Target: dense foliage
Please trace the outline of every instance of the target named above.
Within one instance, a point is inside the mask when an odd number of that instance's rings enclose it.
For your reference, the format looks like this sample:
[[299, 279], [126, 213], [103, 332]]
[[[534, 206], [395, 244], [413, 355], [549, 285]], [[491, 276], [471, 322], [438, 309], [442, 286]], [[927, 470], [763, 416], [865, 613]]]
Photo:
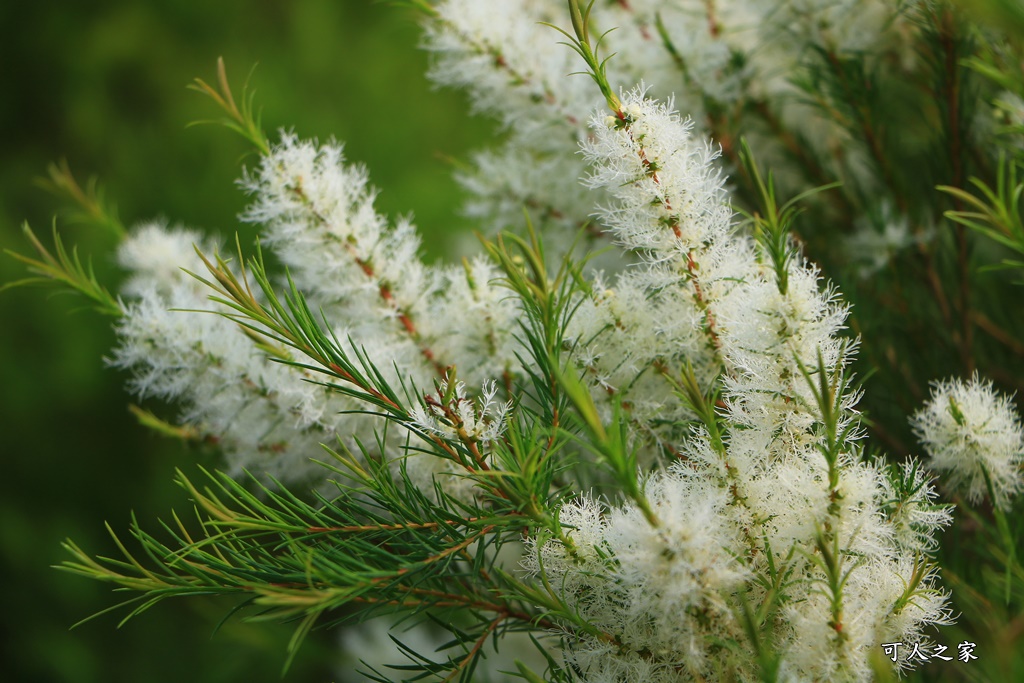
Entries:
[[340, 144], [265, 132], [249, 92], [234, 97], [222, 64], [215, 84], [194, 82], [259, 154], [239, 182], [250, 201], [240, 218], [259, 230], [258, 246], [217, 242], [158, 220], [126, 229], [100, 197], [57, 166], [49, 182], [79, 205], [81, 220], [119, 235], [118, 260], [129, 275], [116, 296], [61, 239], [19, 258], [35, 276], [23, 283], [72, 288], [113, 319], [119, 338], [110, 362], [129, 371], [135, 395], [178, 403], [182, 413], [134, 409], [156, 431], [219, 450], [226, 474], [177, 475], [199, 512], [199, 527], [174, 514], [159, 534], [133, 523], [136, 549], [117, 540], [122, 559], [95, 559], [71, 541], [65, 568], [136, 592], [134, 615], [171, 596], [234, 595], [260, 619], [296, 621], [292, 654], [312, 627], [373, 619], [381, 631], [348, 631], [370, 677], [616, 681], [749, 680], [870, 680], [916, 669], [926, 676], [1013, 678], [1022, 583], [1013, 511], [1022, 482], [1024, 431], [1012, 396], [1021, 375], [1021, 316], [1014, 302], [1024, 241], [1017, 182], [1024, 87], [1013, 6], [1002, 30], [975, 23], [960, 8], [939, 2], [593, 1], [411, 2], [422, 14], [434, 80], [467, 90], [476, 109], [499, 119], [500, 146], [476, 155], [457, 174], [472, 196], [464, 210], [485, 228], [482, 254], [458, 264], [426, 263], [412, 221], [382, 216], [364, 167], [349, 162]]

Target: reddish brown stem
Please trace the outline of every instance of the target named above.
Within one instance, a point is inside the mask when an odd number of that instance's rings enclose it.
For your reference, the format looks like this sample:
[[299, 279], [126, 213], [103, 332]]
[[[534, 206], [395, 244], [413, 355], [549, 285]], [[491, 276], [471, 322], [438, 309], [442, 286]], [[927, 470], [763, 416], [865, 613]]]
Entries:
[[[396, 316], [403, 328], [412, 340], [419, 348], [422, 355], [442, 378], [445, 374], [446, 367], [437, 361], [433, 352], [423, 341], [410, 314], [397, 304], [391, 292], [390, 285], [385, 282], [380, 281], [372, 264], [360, 257], [357, 253], [354, 245], [347, 241], [341, 241], [343, 247], [366, 277], [379, 285], [378, 293], [384, 303], [395, 312]], [[291, 191], [295, 194], [321, 225], [325, 226], [329, 224], [327, 218], [316, 209], [300, 185], [291, 187]]]
[[[410, 523], [399, 524], [355, 525], [331, 527], [308, 527], [307, 531], [311, 533], [354, 533], [378, 531], [392, 531], [434, 529], [441, 526], [441, 522]], [[453, 526], [470, 524], [481, 519], [474, 517], [461, 520], [447, 520], [444, 524]]]
[[[963, 185], [962, 137], [960, 127], [960, 69], [954, 37], [955, 28], [951, 8], [945, 7], [941, 19], [936, 18], [936, 23], [940, 25], [940, 42], [943, 50], [945, 73], [943, 93], [945, 97], [952, 172], [951, 186], [959, 188]], [[958, 271], [960, 280], [959, 308], [962, 333], [960, 344], [962, 360], [965, 370], [970, 374], [975, 368], [973, 353], [974, 328], [970, 302], [971, 294], [970, 269], [966, 227], [958, 222], [955, 226]], [[954, 195], [953, 202], [956, 212], [963, 209], [960, 199]]]

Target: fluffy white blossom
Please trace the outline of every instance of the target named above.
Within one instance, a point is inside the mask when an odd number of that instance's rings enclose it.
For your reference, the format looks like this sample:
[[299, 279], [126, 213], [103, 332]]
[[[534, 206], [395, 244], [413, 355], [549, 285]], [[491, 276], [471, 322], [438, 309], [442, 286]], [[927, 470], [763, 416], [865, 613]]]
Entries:
[[[916, 461], [894, 466], [863, 457], [856, 391], [845, 379], [857, 342], [844, 336], [848, 307], [792, 242], [786, 262], [736, 221], [725, 170], [735, 159], [735, 144], [716, 113], [725, 105], [751, 113], [750, 138], [764, 137], [768, 159], [781, 158], [778, 178], [802, 178], [801, 145], [823, 158], [847, 132], [814, 116], [816, 102], [789, 77], [818, 55], [837, 60], [887, 41], [905, 25], [894, 7], [879, 0], [736, 0], [620, 1], [594, 20], [620, 26], [602, 49], [622, 52], [608, 67], [616, 82], [637, 83], [607, 109], [589, 79], [565, 76], [580, 66], [543, 20], [568, 29], [564, 4], [555, 0], [442, 0], [434, 4], [425, 37], [436, 82], [468, 89], [474, 107], [499, 119], [507, 137], [499, 150], [479, 153], [461, 179], [473, 196], [465, 210], [491, 231], [520, 223], [524, 207], [558, 259], [589, 223], [588, 240], [613, 242], [605, 269], [576, 274], [563, 346], [566, 371], [582, 375], [601, 420], [623, 419], [642, 490], [626, 500], [613, 499], [607, 476], [574, 441], [564, 447], [579, 467], [559, 466], [550, 493], [592, 484], [596, 491], [560, 501], [543, 523], [526, 527], [520, 575], [543, 586], [551, 601], [587, 626], [565, 619], [561, 653], [573, 674], [588, 683], [758, 679], [760, 663], [744, 614], [763, 614], [762, 635], [778, 651], [783, 680], [871, 680], [871, 658], [882, 642], [919, 640], [926, 626], [949, 623], [948, 598], [927, 558], [951, 517]], [[515, 401], [531, 402], [522, 306], [499, 282], [500, 270], [481, 257], [458, 266], [424, 264], [413, 223], [379, 215], [365, 168], [347, 162], [340, 144], [304, 141], [286, 132], [241, 183], [253, 200], [245, 215], [345, 351], [368, 360], [381, 380], [406, 389], [413, 432], [436, 444], [473, 448], [486, 466], [516, 425]], [[309, 478], [319, 442], [372, 443], [381, 421], [358, 412], [354, 399], [315, 384], [308, 368], [273, 362], [253, 337], [225, 321], [200, 284], [178, 268], [203, 269], [191, 247], [199, 234], [147, 225], [125, 241], [120, 259], [133, 273], [125, 290], [128, 301], [114, 362], [132, 371], [135, 392], [182, 401], [186, 419], [221, 444], [233, 473], [252, 468], [290, 482]], [[1021, 488], [1024, 431], [1010, 401], [977, 380], [941, 382], [913, 424], [938, 469], [975, 500], [984, 494], [987, 473], [1001, 507]], [[469, 507], [484, 500], [467, 464], [397, 442], [393, 466], [424, 492], [438, 490]], [[911, 243], [905, 216], [889, 216], [879, 239], [892, 252]], [[858, 155], [836, 162], [857, 182], [877, 184]], [[362, 648], [384, 640], [384, 630], [348, 637]], [[681, 390], [682, 371], [699, 396]]]
[[423, 385], [433, 375], [430, 333], [422, 328], [429, 323], [429, 303], [439, 287], [439, 273], [419, 262], [419, 239], [410, 223], [403, 221], [392, 227], [372, 207], [376, 192], [369, 185], [365, 168], [346, 164], [340, 145], [318, 145], [286, 134], [243, 184], [255, 198], [244, 217], [262, 226], [265, 240], [289, 269], [290, 277], [312, 302], [345, 323], [344, 334], [369, 350], [385, 371], [397, 364]]
[[[319, 443], [332, 441], [340, 411], [354, 409], [354, 402], [307, 381], [308, 375], [271, 360], [241, 328], [220, 316], [228, 309], [209, 300], [211, 290], [183, 269], [202, 275], [206, 269], [194, 250], [197, 245], [207, 253], [215, 252], [215, 246], [195, 232], [148, 224], [133, 232], [120, 247], [119, 260], [131, 272], [126, 289], [126, 311], [118, 326], [119, 342], [111, 363], [131, 371], [130, 388], [142, 398], [153, 396], [181, 402], [184, 407], [183, 421], [192, 425], [221, 448], [228, 460], [228, 471], [239, 476], [246, 470], [258, 475], [269, 474], [284, 482], [322, 481], [324, 470], [311, 461], [319, 456]], [[373, 420], [362, 418], [348, 420], [348, 433], [372, 433]]]
[[[726, 492], [679, 471], [654, 476], [647, 486], [647, 495], [662, 524], [653, 528], [633, 503], [606, 510], [589, 496], [563, 506], [558, 517], [572, 546], [551, 539], [539, 546], [531, 540], [523, 567], [532, 574], [544, 573], [552, 586], [557, 586], [569, 605], [594, 626], [616, 637], [621, 647], [589, 637], [567, 651], [567, 656], [588, 675], [586, 680], [617, 680], [609, 676], [629, 674], [627, 680], [680, 681], [679, 670], [697, 672], [705, 669], [704, 655], [707, 647], [715, 638], [735, 638], [739, 630], [726, 597], [741, 584], [748, 573], [728, 550], [737, 546], [736, 531], [723, 516], [728, 500]], [[641, 670], [646, 678], [635, 678]], [[655, 655], [645, 659], [644, 651]]]
[[507, 413], [512, 403], [496, 401], [497, 385], [495, 381], [486, 382], [476, 400], [468, 396], [463, 382], [457, 382], [449, 397], [449, 382], [444, 380], [439, 383], [436, 393], [427, 395], [423, 406], [417, 406], [413, 412], [415, 423], [423, 430], [450, 440], [467, 439], [477, 442], [487, 443], [496, 440], [504, 430]]
[[[486, 381], [476, 398], [468, 395], [464, 381], [458, 381], [452, 386], [449, 379], [437, 382], [436, 391], [425, 395], [423, 402], [412, 409], [412, 417], [416, 428], [424, 434], [455, 443], [470, 444], [479, 449], [483, 462], [474, 462], [469, 466], [474, 470], [482, 466], [490, 466], [489, 447], [504, 433], [512, 403], [497, 400], [498, 387], [495, 381]], [[470, 470], [462, 463], [430, 453], [410, 453], [406, 459], [406, 470], [412, 482], [424, 491], [431, 491], [438, 485], [444, 493], [458, 500], [469, 501], [479, 492], [476, 482], [470, 477]]]
[[[352, 339], [392, 381], [409, 380], [421, 387], [442, 376], [446, 366], [457, 361], [464, 376], [476, 381], [506, 372], [515, 354], [516, 304], [502, 292], [495, 291], [493, 266], [476, 259], [467, 269], [425, 265], [420, 258], [420, 239], [411, 223], [403, 219], [392, 225], [374, 209], [376, 190], [370, 186], [366, 169], [346, 162], [341, 145], [302, 141], [287, 133], [242, 184], [255, 197], [244, 218], [260, 225], [266, 242], [288, 269], [291, 278], [312, 304], [338, 323], [338, 339]], [[404, 377], [394, 374], [401, 367]]]
[[1009, 506], [1012, 497], [1024, 487], [1021, 470], [1024, 459], [1024, 428], [1011, 398], [996, 391], [990, 381], [983, 380], [976, 375], [968, 381], [950, 379], [935, 383], [929, 400], [922, 409], [913, 416], [912, 424], [929, 457], [928, 466], [944, 474], [952, 487], [960, 490], [974, 503], [990, 494], [986, 478], [990, 481], [994, 505], [1005, 508]]
[[932, 475], [915, 459], [909, 459], [899, 464], [878, 464], [886, 476], [883, 481], [883, 510], [892, 532], [894, 541], [899, 548], [913, 552], [930, 553], [937, 549], [937, 540], [934, 535], [936, 531], [952, 523], [952, 507], [936, 503], [937, 493], [932, 485]]
[[598, 210], [598, 216], [624, 248], [641, 255], [641, 262], [608, 281], [598, 276], [590, 299], [584, 303], [569, 329], [577, 344], [579, 365], [584, 367], [600, 404], [616, 400], [628, 405], [638, 425], [649, 427], [654, 420], [664, 425], [688, 415], [669, 384], [650, 370], [651, 366], [691, 364], [702, 381], [709, 381], [722, 367], [717, 347], [715, 314], [708, 302], [725, 297], [735, 288], [752, 261], [752, 253], [745, 241], [732, 238], [731, 212], [719, 170], [713, 164], [718, 152], [692, 135], [692, 124], [666, 105], [647, 98], [643, 85], [623, 94], [621, 116], [598, 114], [591, 118], [592, 137], [582, 144], [583, 155], [592, 166], [585, 182], [609, 198]]
[[[849, 138], [843, 128], [822, 114], [817, 94], [794, 85], [795, 77], [819, 58], [843, 59], [876, 53], [895, 53], [900, 60], [914, 59], [902, 47], [913, 24], [905, 4], [871, 0], [802, 0], [780, 3], [769, 0], [624, 0], [603, 5], [592, 17], [594, 35], [615, 28], [601, 38], [605, 53], [617, 55], [606, 66], [614, 83], [649, 83], [655, 98], [675, 97], [678, 107], [692, 117], [700, 134], [720, 141], [732, 135], [721, 126], [721, 109], [748, 106], [743, 133], [787, 188], [806, 181], [805, 169], [794, 163], [803, 146], [814, 152], [809, 156], [828, 159], [842, 145], [847, 161], [835, 160], [868, 187], [876, 184], [860, 153], [844, 144]], [[587, 138], [585, 115], [601, 102], [598, 94], [585, 77], [564, 77], [580, 69], [571, 51], [558, 44], [564, 36], [538, 24], [543, 21], [568, 30], [563, 2], [555, 0], [506, 0], [486, 5], [471, 0], [445, 0], [436, 5], [437, 15], [426, 23], [425, 45], [435, 58], [430, 75], [438, 84], [467, 90], [477, 108], [494, 116], [511, 130], [503, 152], [480, 155], [474, 169], [460, 175], [473, 195], [467, 209], [472, 213], [518, 201], [515, 213], [499, 213], [503, 220], [515, 219], [525, 206], [539, 223], [574, 233], [589, 214], [589, 207], [576, 201], [576, 192], [551, 193], [533, 172], [522, 182], [497, 169], [519, 169], [521, 159], [532, 158], [539, 166], [556, 165], [565, 173], [554, 181], [554, 188], [578, 176], [583, 167], [570, 155], [576, 143]], [[779, 133], [789, 140], [788, 146], [779, 143]]]
[[561, 45], [557, 31], [539, 26], [541, 21], [569, 29], [564, 4], [547, 0], [509, 0], [499, 3], [481, 3], [474, 0], [446, 0], [437, 4], [435, 17], [426, 24], [424, 44], [434, 58], [429, 75], [436, 83], [467, 90], [476, 109], [494, 115], [507, 129], [507, 141], [501, 148], [476, 154], [471, 168], [458, 172], [457, 177], [471, 194], [465, 213], [482, 219], [484, 225], [502, 229], [521, 223], [525, 209], [537, 225], [548, 229], [552, 243], [562, 254], [588, 219], [592, 204], [576, 182], [586, 168], [576, 153], [578, 141], [586, 135], [585, 115], [599, 103], [601, 97], [585, 78], [565, 78], [579, 67], [572, 52]]
[[[591, 383], [596, 403], [605, 395], [628, 404], [639, 434], [652, 414], [687, 416], [685, 405], [672, 401], [672, 388], [650, 368], [691, 363], [702, 386], [722, 372], [721, 436], [700, 428], [684, 434], [656, 430], [655, 439], [683, 441], [671, 450], [680, 460], [668, 471], [651, 473], [645, 488], [656, 524], [634, 502], [608, 508], [589, 498], [564, 506], [559, 514], [564, 538], [546, 538], [530, 546], [523, 566], [532, 574], [546, 574], [568, 605], [607, 635], [571, 640], [564, 656], [591, 681], [680, 681], [723, 674], [742, 680], [756, 677], [756, 665], [736, 616], [744, 601], [767, 599], [757, 578], [784, 564], [792, 579], [775, 636], [789, 678], [869, 680], [871, 654], [881, 641], [917, 637], [924, 625], [948, 623], [947, 595], [937, 588], [935, 573], [912, 559], [935, 547], [935, 534], [949, 522], [948, 510], [931, 504], [935, 492], [917, 470], [892, 471], [862, 458], [857, 445], [857, 392], [841, 381], [857, 345], [841, 337], [847, 313], [835, 289], [822, 281], [817, 268], [796, 256], [779, 265], [765, 247], [737, 230], [713, 149], [693, 136], [693, 126], [665, 104], [648, 99], [642, 87], [622, 94], [620, 111], [592, 118], [593, 136], [581, 145], [592, 169], [585, 182], [607, 194], [598, 216], [625, 248], [641, 253], [642, 262], [609, 280], [596, 276], [573, 324], [577, 364]], [[712, 644], [733, 642], [727, 657]], [[837, 584], [836, 570], [849, 576]], [[916, 584], [909, 573], [923, 571]]]
[[[862, 459], [856, 444], [856, 392], [839, 383], [856, 345], [841, 338], [847, 310], [815, 267], [795, 256], [782, 266], [736, 225], [714, 148], [694, 135], [692, 124], [666, 104], [648, 98], [642, 86], [623, 94], [621, 112], [591, 118], [592, 137], [582, 143], [587, 185], [600, 190], [597, 214], [623, 248], [640, 259], [615, 275], [593, 274], [582, 288], [567, 335], [570, 360], [586, 379], [605, 420], [621, 409], [640, 451], [649, 516], [635, 501], [613, 504], [589, 494], [560, 507], [557, 534], [529, 537], [521, 561], [527, 576], [544, 576], [562, 601], [596, 630], [565, 635], [564, 658], [589, 681], [680, 681], [723, 674], [742, 680], [757, 677], [757, 660], [738, 614], [776, 594], [765, 589], [781, 566], [789, 578], [771, 635], [784, 655], [782, 668], [792, 679], [869, 678], [869, 652], [881, 642], [917, 637], [925, 625], [947, 623], [946, 599], [932, 570], [914, 558], [935, 548], [935, 533], [949, 521], [925, 478], [914, 468], [896, 471]], [[286, 136], [245, 183], [256, 199], [246, 216], [261, 225], [272, 247], [348, 349], [361, 348], [388, 379], [409, 387], [436, 385], [412, 413], [416, 430], [430, 438], [481, 446], [483, 458], [505, 432], [511, 408], [492, 376], [514, 384], [525, 354], [516, 338], [519, 310], [486, 261], [467, 261], [462, 268], [424, 266], [418, 259], [418, 241], [407, 222], [393, 226], [376, 213], [364, 170], [346, 164], [337, 145], [321, 146]], [[289, 482], [309, 475], [298, 463], [336, 437], [372, 443], [375, 418], [351, 415], [354, 402], [307, 381], [306, 370], [272, 362], [249, 335], [224, 322], [196, 279], [166, 265], [162, 253], [201, 269], [189, 248], [198, 235], [149, 227], [128, 240], [121, 260], [134, 271], [117, 363], [134, 371], [137, 391], [184, 401], [188, 419], [219, 439], [235, 470], [258, 468]], [[478, 492], [465, 467], [451, 459], [411, 451], [399, 461], [415, 485], [472, 504]], [[688, 426], [695, 416], [668, 374], [689, 366], [700, 387], [720, 386], [719, 430]], [[483, 389], [474, 395], [445, 368], [450, 359]], [[838, 589], [822, 556], [831, 552], [848, 576]], [[836, 393], [822, 404], [821, 375]], [[666, 456], [674, 461], [667, 469], [653, 465]]]
[[500, 273], [492, 262], [482, 257], [464, 260], [464, 265], [447, 268], [442, 271], [442, 289], [433, 303], [429, 323], [436, 331], [431, 338], [431, 347], [437, 358], [449, 363], [457, 363], [461, 377], [472, 385], [482, 385], [490, 378], [509, 377], [520, 364], [516, 354], [522, 352], [517, 336], [521, 311], [519, 303], [499, 281]]

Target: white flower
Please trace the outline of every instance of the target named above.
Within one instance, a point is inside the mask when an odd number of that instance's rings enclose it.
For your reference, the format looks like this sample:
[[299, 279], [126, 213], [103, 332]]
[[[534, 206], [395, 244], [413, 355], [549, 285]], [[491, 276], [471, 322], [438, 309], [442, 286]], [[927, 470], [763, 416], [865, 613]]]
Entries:
[[486, 443], [496, 440], [505, 431], [507, 414], [513, 403], [496, 401], [497, 385], [495, 381], [485, 382], [479, 397], [475, 400], [467, 396], [464, 383], [458, 380], [450, 397], [446, 397], [449, 386], [448, 381], [441, 380], [436, 392], [425, 397], [424, 405], [413, 409], [414, 422], [423, 430], [449, 440], [468, 439], [477, 442]]
[[205, 276], [205, 270], [195, 251], [197, 247], [208, 255], [216, 251], [216, 245], [197, 231], [180, 228], [169, 229], [164, 223], [150, 222], [136, 226], [118, 248], [118, 263], [130, 272], [129, 278], [122, 287], [122, 292], [128, 296], [137, 297], [152, 289], [167, 295], [174, 287], [184, 284], [190, 284], [205, 295], [208, 291], [192, 276], [185, 272], [186, 268], [201, 276]]
[[661, 524], [654, 528], [633, 502], [607, 510], [590, 496], [563, 505], [558, 516], [568, 545], [556, 539], [530, 539], [522, 566], [532, 575], [544, 574], [563, 599], [592, 625], [619, 638], [621, 648], [589, 637], [570, 644], [566, 656], [587, 675], [585, 680], [682, 681], [681, 672], [711, 672], [718, 662], [708, 662], [711, 643], [742, 638], [727, 598], [743, 585], [749, 574], [730, 550], [740, 545], [735, 523], [727, 506], [727, 491], [677, 468], [654, 475], [647, 483], [646, 494]]
[[934, 537], [934, 533], [952, 522], [952, 507], [935, 503], [937, 493], [932, 485], [931, 476], [916, 459], [909, 459], [900, 464], [877, 463], [884, 473], [882, 506], [888, 523], [892, 527], [893, 539], [900, 548], [913, 552], [931, 553], [938, 549], [938, 542]]
[[[147, 224], [131, 232], [118, 252], [121, 263], [132, 270], [126, 290], [125, 314], [118, 324], [119, 343], [113, 354], [112, 364], [131, 371], [130, 389], [141, 397], [153, 396], [181, 402], [184, 410], [181, 420], [196, 427], [202, 436], [215, 442], [225, 454], [229, 473], [240, 477], [246, 470], [258, 476], [269, 474], [285, 483], [324, 480], [325, 470], [311, 460], [320, 453], [320, 443], [334, 442], [343, 415], [358, 406], [354, 401], [306, 381], [307, 376], [295, 368], [268, 360], [267, 356], [241, 328], [218, 315], [226, 308], [209, 300], [211, 290], [181, 268], [203, 275], [205, 268], [192, 246], [199, 243], [207, 254], [215, 249], [196, 232]], [[366, 441], [377, 423], [373, 418], [345, 416], [344, 438], [359, 432]]]
[[953, 379], [935, 383], [930, 400], [912, 418], [913, 427], [930, 457], [929, 467], [948, 475], [950, 485], [963, 491], [971, 502], [978, 502], [989, 492], [986, 477], [990, 478], [994, 504], [1005, 509], [1010, 505], [1011, 498], [1024, 487], [1021, 470], [1024, 459], [1024, 430], [1011, 398], [995, 391], [991, 382], [982, 380], [976, 374], [969, 382]]
[[[794, 92], [794, 73], [821, 49], [837, 53], [872, 48], [896, 11], [882, 0], [693, 0], [612, 2], [595, 20], [624, 26], [607, 37], [611, 82], [641, 84], [621, 94], [621, 109], [584, 116], [604, 100], [588, 78], [564, 78], [579, 61], [540, 20], [567, 26], [563, 5], [552, 0], [437, 0], [426, 31], [435, 81], [468, 89], [473, 106], [500, 119], [507, 139], [498, 151], [478, 154], [461, 180], [473, 196], [466, 211], [493, 230], [518, 222], [524, 205], [553, 253], [564, 252], [588, 219], [620, 245], [606, 274], [594, 272], [573, 296], [564, 341], [566, 368], [585, 377], [601, 419], [622, 418], [636, 449], [648, 515], [635, 500], [615, 501], [612, 487], [570, 442], [545, 457], [581, 458], [581, 468], [561, 467], [549, 494], [591, 485], [604, 493], [583, 495], [524, 523], [523, 574], [550, 594], [534, 607], [561, 625], [568, 674], [590, 683], [757, 678], [758, 653], [739, 617], [746, 606], [765, 616], [762, 634], [780, 656], [781, 680], [870, 679], [871, 653], [886, 641], [917, 639], [925, 625], [948, 623], [947, 598], [924, 559], [951, 518], [916, 464], [889, 467], [863, 458], [855, 425], [858, 391], [844, 386], [825, 409], [807, 375], [841, 377], [857, 344], [841, 337], [849, 310], [815, 266], [798, 255], [777, 270], [768, 249], [737, 226], [718, 147], [704, 136], [722, 105], [751, 114], [753, 139], [776, 126], [806, 142], [813, 159], [845, 133]], [[241, 184], [254, 197], [246, 215], [346, 351], [359, 354], [395, 387], [435, 386], [412, 411], [411, 430], [450, 453], [472, 451], [476, 464], [390, 442], [379, 444], [417, 487], [484, 508], [474, 468], [491, 460], [506, 429], [512, 403], [498, 400], [498, 376], [530, 406], [521, 303], [500, 284], [500, 270], [482, 257], [457, 267], [425, 265], [412, 222], [381, 216], [365, 168], [347, 162], [340, 144], [303, 141], [286, 132]], [[271, 362], [253, 339], [214, 313], [223, 310], [179, 265], [202, 270], [190, 246], [200, 235], [148, 225], [122, 247], [121, 262], [133, 270], [115, 363], [133, 371], [135, 391], [184, 402], [187, 419], [220, 441], [233, 475], [250, 468], [291, 482], [308, 475], [320, 441], [372, 442], [377, 418], [359, 414], [356, 400], [308, 381], [314, 371]], [[1000, 506], [1023, 487], [1024, 431], [1010, 401], [977, 380], [941, 383], [914, 422], [935, 467], [977, 500], [985, 493], [987, 474]], [[906, 217], [884, 214], [884, 233], [862, 233], [893, 252], [912, 243]], [[640, 80], [647, 73], [679, 87], [687, 118]], [[389, 645], [384, 631], [351, 634], [354, 645], [371, 651]], [[673, 383], [687, 367], [709, 407]], [[564, 604], [586, 628], [552, 610], [548, 597]], [[870, 188], [856, 159], [841, 170]], [[477, 395], [444, 369], [456, 363]], [[843, 573], [838, 583], [824, 558], [831, 552]], [[767, 145], [767, 157], [783, 157], [778, 140]], [[799, 177], [781, 161], [778, 177]]]

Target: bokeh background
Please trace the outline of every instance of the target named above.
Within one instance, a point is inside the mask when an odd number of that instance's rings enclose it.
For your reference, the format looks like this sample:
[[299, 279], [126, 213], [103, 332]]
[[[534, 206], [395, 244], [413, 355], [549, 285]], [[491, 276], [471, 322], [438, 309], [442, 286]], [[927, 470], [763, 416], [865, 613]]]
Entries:
[[[236, 86], [258, 62], [252, 78], [266, 129], [290, 127], [302, 136], [345, 140], [349, 158], [366, 163], [381, 193], [378, 205], [385, 214], [414, 214], [433, 259], [468, 225], [456, 214], [460, 198], [445, 157], [462, 158], [491, 134], [488, 122], [469, 118], [462, 94], [433, 90], [423, 77], [428, 57], [416, 49], [419, 32], [411, 12], [371, 0], [215, 1], [48, 0], [40, 3], [0, 1], [0, 247], [29, 253], [19, 228], [25, 220], [47, 241], [59, 202], [33, 184], [51, 162], [65, 158], [82, 181], [95, 173], [126, 224], [159, 216], [194, 227], [251, 238], [253, 229], [235, 220], [246, 201], [233, 184], [248, 157], [246, 143], [220, 127], [185, 125], [217, 114], [208, 101], [184, 88], [196, 75], [213, 82], [217, 57], [223, 55]], [[144, 430], [126, 410], [131, 398], [121, 389], [125, 378], [101, 360], [115, 340], [108, 321], [83, 306], [83, 300], [19, 288], [0, 296], [0, 682], [279, 681], [290, 627], [249, 624], [234, 617], [214, 633], [233, 602], [196, 599], [162, 604], [118, 630], [122, 611], [104, 615], [71, 631], [72, 624], [120, 601], [109, 587], [50, 568], [67, 557], [59, 545], [67, 536], [95, 554], [116, 555], [103, 523], [124, 533], [133, 510], [146, 528], [173, 509], [188, 510], [187, 496], [172, 483], [175, 467], [191, 471], [216, 455], [193, 452]], [[314, 634], [284, 681], [341, 681], [333, 634]], [[93, 260], [100, 280], [114, 285], [119, 281], [110, 238], [56, 217], [63, 236]], [[25, 272], [13, 259], [0, 255], [0, 283], [20, 278]]]

